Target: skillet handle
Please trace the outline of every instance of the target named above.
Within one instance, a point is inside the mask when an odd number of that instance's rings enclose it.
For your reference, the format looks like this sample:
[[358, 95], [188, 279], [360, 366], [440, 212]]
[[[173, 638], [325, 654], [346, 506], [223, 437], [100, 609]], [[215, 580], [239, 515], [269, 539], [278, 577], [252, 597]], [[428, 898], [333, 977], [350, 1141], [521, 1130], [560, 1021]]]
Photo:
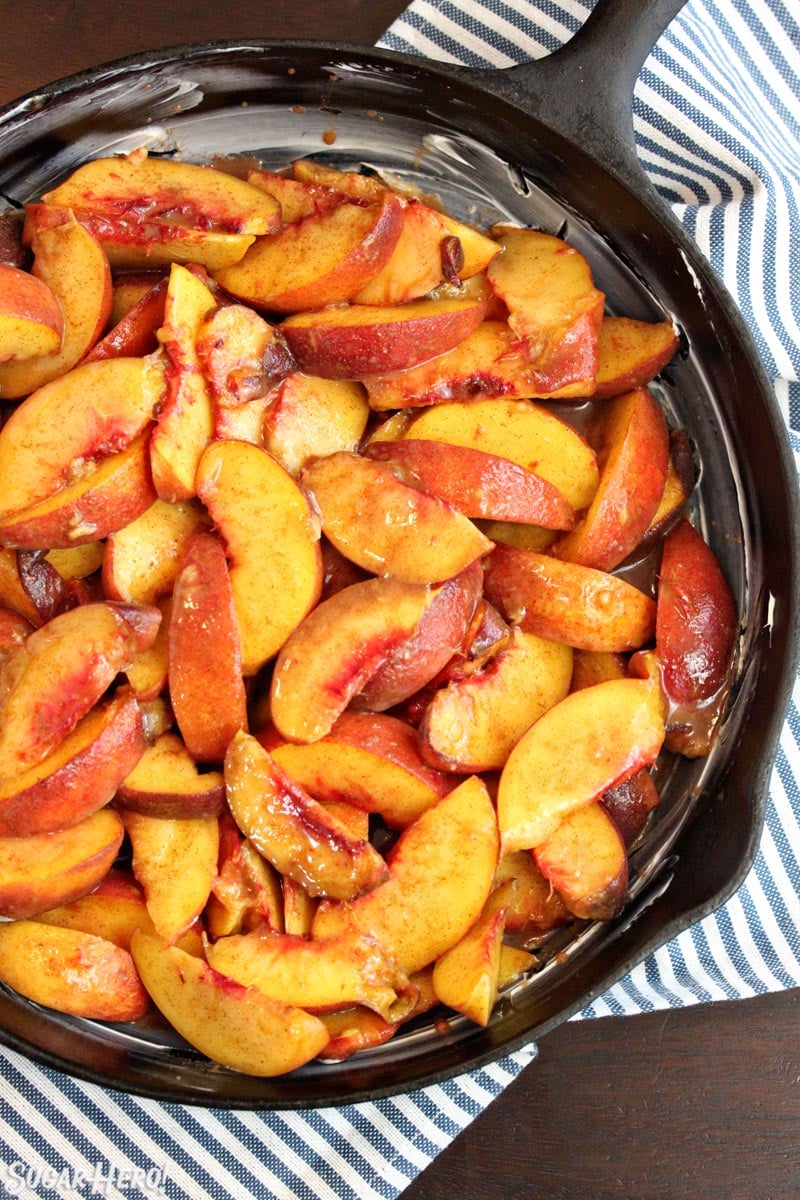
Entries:
[[460, 68], [458, 73], [560, 132], [641, 194], [642, 189], [654, 191], [637, 158], [632, 118], [633, 90], [642, 67], [663, 31], [682, 8], [686, 0], [598, 0], [584, 24], [570, 40], [545, 58], [503, 69]]

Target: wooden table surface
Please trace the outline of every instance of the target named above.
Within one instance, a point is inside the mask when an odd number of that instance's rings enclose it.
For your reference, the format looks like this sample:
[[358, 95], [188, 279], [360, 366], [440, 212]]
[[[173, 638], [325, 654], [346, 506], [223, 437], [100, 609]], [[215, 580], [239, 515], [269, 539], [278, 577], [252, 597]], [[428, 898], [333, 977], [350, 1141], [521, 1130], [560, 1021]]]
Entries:
[[[404, 1193], [404, 1200], [539, 1200], [666, 1200], [796, 1200], [800, 1193], [800, 989], [773, 996], [630, 1018], [568, 1023], [543, 1039], [538, 1060]], [[128, 53], [186, 42], [242, 37], [335, 39], [372, 44], [404, 6], [401, 0], [241, 0], [232, 5], [215, 0], [138, 0], [134, 6], [107, 0], [78, 3], [74, 0], [0, 0], [0, 104], [64, 75]]]

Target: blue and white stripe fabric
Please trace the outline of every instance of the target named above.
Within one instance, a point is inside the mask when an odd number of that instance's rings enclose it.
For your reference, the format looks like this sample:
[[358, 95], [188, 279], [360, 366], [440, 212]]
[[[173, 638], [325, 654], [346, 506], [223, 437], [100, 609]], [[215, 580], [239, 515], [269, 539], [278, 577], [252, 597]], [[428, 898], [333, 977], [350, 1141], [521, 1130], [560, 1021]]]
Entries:
[[[392, 1200], [536, 1056], [533, 1046], [474, 1073], [406, 1096], [336, 1109], [280, 1113], [191, 1109], [106, 1091], [34, 1065], [13, 1052], [0, 1051], [0, 1193], [41, 1200], [95, 1196], [267, 1200]], [[636, 90], [635, 125], [641, 159], [656, 184], [727, 285], [750, 324], [800, 457], [800, 99], [800, 7], [797, 0], [690, 0], [646, 64]], [[800, 689], [796, 691], [773, 773], [767, 821], [756, 865], [738, 894], [718, 913], [659, 951], [580, 1015], [634, 1012], [749, 995], [800, 984]], [[382, 40], [390, 48], [473, 65], [501, 65], [541, 56], [567, 39], [583, 21], [592, 3], [581, 0], [416, 0]]]

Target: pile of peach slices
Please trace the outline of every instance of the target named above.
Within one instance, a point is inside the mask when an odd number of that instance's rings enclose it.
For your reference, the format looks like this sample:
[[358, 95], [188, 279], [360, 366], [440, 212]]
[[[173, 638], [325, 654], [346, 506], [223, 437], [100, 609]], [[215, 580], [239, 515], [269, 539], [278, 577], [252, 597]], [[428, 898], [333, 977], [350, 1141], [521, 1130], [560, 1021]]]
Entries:
[[585, 257], [554, 235], [503, 225], [482, 232], [373, 176], [298, 161], [283, 172], [233, 172], [136, 154], [86, 163], [0, 231], [0, 787], [0, 982], [42, 1006], [105, 1022], [166, 1021], [202, 1054], [237, 1071], [270, 1076], [381, 1044], [411, 1019], [441, 1004], [486, 1025], [499, 992], [539, 965], [535, 951], [557, 925], [616, 917], [628, 895], [628, 858], [658, 800], [660, 751], [707, 755], [728, 693], [738, 612], [715, 555], [684, 514], [697, 479], [687, 433], [670, 429], [650, 383], [677, 349], [673, 326], [607, 315]]

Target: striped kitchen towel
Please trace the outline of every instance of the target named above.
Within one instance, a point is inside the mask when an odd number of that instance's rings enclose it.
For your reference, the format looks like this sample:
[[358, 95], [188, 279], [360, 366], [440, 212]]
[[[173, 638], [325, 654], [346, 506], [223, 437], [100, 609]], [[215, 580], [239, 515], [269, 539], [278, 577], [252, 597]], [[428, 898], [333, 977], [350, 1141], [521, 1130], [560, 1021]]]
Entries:
[[[102, 1090], [32, 1064], [14, 1052], [0, 1051], [0, 1193], [41, 1200], [98, 1196], [281, 1200], [391, 1200], [536, 1056], [534, 1046], [478, 1071], [409, 1095], [336, 1109], [280, 1113], [191, 1109]], [[636, 94], [636, 130], [641, 156], [649, 173], [742, 307], [775, 385], [796, 454], [800, 454], [800, 251], [799, 63], [800, 17], [796, 0], [690, 0], [645, 66]], [[722, 910], [656, 953], [581, 1015], [624, 1013], [757, 993], [800, 983], [799, 714], [794, 705], [781, 738], [764, 835], [756, 864], [740, 892]], [[541, 55], [567, 39], [592, 6], [581, 0], [416, 0], [383, 39], [390, 48], [463, 63], [501, 65]]]

